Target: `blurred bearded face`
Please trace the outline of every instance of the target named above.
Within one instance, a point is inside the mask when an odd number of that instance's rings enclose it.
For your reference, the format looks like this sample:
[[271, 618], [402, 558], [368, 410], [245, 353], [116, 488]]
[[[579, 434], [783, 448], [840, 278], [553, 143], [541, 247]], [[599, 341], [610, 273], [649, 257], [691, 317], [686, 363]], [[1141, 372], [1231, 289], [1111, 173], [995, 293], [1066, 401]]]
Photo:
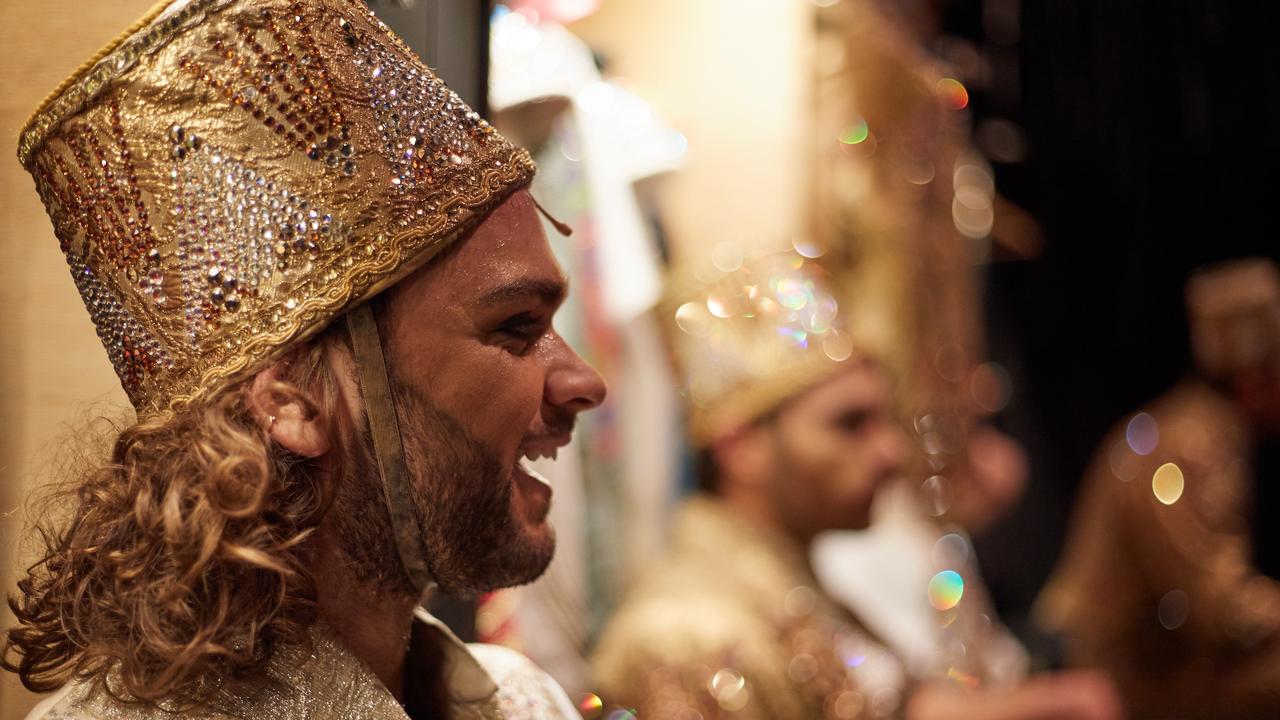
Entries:
[[[566, 282], [550, 251], [532, 199], [523, 190], [507, 200], [454, 249], [396, 285], [382, 304], [380, 322], [409, 470], [414, 479], [412, 495], [433, 577], [446, 592], [465, 596], [533, 580], [546, 569], [555, 548], [554, 532], [547, 520], [553, 489], [524, 470], [522, 459], [552, 455], [569, 441], [577, 413], [599, 405], [605, 394], [602, 378], [573, 352], [550, 324], [567, 291]], [[387, 515], [367, 424], [357, 423], [348, 474], [339, 482], [334, 510], [336, 533], [358, 577], [402, 590], [409, 589]]]
[[790, 400], [775, 413], [766, 436], [772, 444], [770, 493], [784, 523], [796, 534], [809, 537], [828, 529], [860, 529], [869, 526], [871, 506], [876, 490], [898, 473], [904, 460], [904, 437], [891, 416], [887, 384], [881, 370], [873, 363], [862, 363], [841, 371]]

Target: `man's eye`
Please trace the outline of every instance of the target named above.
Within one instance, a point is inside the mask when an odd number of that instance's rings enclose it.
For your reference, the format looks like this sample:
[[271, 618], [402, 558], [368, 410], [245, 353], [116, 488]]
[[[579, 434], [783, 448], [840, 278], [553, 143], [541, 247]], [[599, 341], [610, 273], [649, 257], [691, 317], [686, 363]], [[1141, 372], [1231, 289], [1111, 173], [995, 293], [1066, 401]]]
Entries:
[[535, 332], [539, 329], [539, 323], [531, 316], [527, 314], [521, 314], [505, 320], [498, 328], [498, 331], [514, 335], [528, 335]]
[[871, 417], [871, 413], [864, 411], [852, 411], [841, 414], [835, 420], [835, 425], [841, 430], [847, 432], [857, 432], [867, 425]]
[[529, 314], [523, 312], [504, 321], [494, 330], [500, 335], [526, 342], [531, 342], [541, 335], [545, 330], [543, 322]]

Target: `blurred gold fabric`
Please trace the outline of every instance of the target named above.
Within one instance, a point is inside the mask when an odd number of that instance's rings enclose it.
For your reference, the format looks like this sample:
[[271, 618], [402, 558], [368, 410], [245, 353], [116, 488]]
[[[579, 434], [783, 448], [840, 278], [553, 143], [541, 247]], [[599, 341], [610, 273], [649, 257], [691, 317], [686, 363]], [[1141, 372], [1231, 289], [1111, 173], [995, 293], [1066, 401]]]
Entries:
[[742, 720], [789, 720], [894, 716], [905, 696], [905, 671], [898, 660], [819, 589], [802, 547], [780, 534], [753, 526], [712, 498], [698, 496], [681, 507], [667, 555], [638, 585], [603, 632], [592, 662], [603, 701], [636, 708], [640, 717], [675, 718], [692, 709], [705, 718], [733, 717]]

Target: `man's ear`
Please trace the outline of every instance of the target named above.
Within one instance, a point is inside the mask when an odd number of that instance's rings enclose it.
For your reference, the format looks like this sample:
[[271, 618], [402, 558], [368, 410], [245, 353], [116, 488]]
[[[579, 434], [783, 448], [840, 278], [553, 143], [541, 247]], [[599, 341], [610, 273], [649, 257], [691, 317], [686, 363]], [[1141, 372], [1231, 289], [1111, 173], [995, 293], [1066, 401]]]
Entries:
[[316, 415], [293, 393], [282, 391], [283, 383], [280, 379], [284, 366], [290, 361], [287, 357], [277, 361], [257, 374], [248, 388], [246, 396], [247, 405], [256, 420], [267, 430], [273, 441], [296, 455], [311, 458], [319, 457], [329, 451], [329, 437], [321, 419]]
[[773, 452], [773, 444], [764, 426], [758, 423], [753, 423], [736, 428], [714, 440], [711, 445], [711, 451], [718, 467], [721, 471], [720, 484], [759, 485], [772, 474]]

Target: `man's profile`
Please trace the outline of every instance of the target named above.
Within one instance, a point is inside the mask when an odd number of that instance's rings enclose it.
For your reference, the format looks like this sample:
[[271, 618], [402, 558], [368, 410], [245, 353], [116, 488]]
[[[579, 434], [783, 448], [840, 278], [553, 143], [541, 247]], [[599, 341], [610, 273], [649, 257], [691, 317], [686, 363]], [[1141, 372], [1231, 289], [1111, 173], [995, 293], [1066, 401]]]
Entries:
[[110, 458], [67, 479], [38, 557], [10, 601], [20, 624], [8, 632], [3, 664], [34, 691], [60, 690], [33, 713], [35, 718], [160, 717], [173, 709], [202, 717], [569, 717], [576, 714], [558, 687], [523, 657], [500, 648], [464, 646], [418, 604], [431, 585], [463, 595], [533, 580], [545, 569], [555, 547], [547, 519], [552, 490], [522, 465], [567, 443], [577, 414], [602, 402], [604, 384], [550, 326], [568, 286], [548, 247], [528, 188], [534, 163], [470, 110], [361, 4], [344, 0], [181, 0], [154, 11], [55, 91], [23, 129], [18, 157], [35, 178], [76, 284], [138, 417], [114, 439]]

